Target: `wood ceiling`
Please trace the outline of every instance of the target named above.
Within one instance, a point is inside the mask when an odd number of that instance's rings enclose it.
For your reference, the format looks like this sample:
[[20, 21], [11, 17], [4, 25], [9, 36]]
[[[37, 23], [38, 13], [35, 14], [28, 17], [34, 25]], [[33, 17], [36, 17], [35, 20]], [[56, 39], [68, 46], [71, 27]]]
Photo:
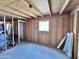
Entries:
[[32, 17], [37, 18], [39, 16], [43, 17], [43, 15], [50, 15], [56, 13], [60, 13], [61, 14], [65, 11], [72, 11], [72, 9], [74, 9], [79, 3], [79, 1], [77, 0], [0, 0], [0, 14], [10, 15], [11, 16], [21, 18], [31, 18]]

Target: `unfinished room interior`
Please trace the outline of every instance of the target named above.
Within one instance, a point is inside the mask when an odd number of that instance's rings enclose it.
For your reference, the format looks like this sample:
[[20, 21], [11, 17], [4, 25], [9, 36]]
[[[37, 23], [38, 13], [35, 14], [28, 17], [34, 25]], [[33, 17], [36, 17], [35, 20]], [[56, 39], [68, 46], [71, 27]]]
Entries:
[[79, 59], [79, 27], [79, 0], [0, 0], [0, 59]]

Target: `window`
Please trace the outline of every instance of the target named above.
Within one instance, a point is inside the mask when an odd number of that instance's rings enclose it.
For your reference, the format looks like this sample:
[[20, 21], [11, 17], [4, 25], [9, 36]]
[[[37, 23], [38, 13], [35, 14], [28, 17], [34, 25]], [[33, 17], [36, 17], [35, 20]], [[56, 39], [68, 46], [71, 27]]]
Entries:
[[49, 31], [49, 21], [39, 21], [39, 31]]

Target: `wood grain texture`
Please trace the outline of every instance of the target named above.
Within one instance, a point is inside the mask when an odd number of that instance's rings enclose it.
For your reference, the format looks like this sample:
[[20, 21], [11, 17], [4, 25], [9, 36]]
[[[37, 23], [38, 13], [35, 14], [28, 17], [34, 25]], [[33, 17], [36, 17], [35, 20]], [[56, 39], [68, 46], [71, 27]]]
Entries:
[[74, 59], [77, 59], [78, 55], [77, 56], [78, 52], [78, 42], [79, 30], [79, 12], [74, 12], [76, 13], [72, 14], [73, 18], [72, 16], [73, 22], [73, 27], [74, 39], [74, 50], [73, 48], [74, 53], [74, 55], [73, 53]]
[[[54, 15], [50, 16], [44, 16], [43, 18], [39, 17], [40, 18], [28, 20], [28, 22], [26, 24], [26, 30], [29, 30], [27, 31], [26, 31], [26, 35], [27, 41], [34, 42], [42, 44], [47, 45], [51, 47], [57, 47], [57, 46], [65, 35], [66, 35], [67, 32], [72, 31], [70, 30], [71, 28], [71, 20], [70, 15], [63, 15], [61, 16], [57, 15]], [[44, 21], [47, 20], [49, 21], [49, 32], [40, 32], [39, 29], [39, 21]], [[28, 26], [27, 27], [27, 25], [28, 25]]]

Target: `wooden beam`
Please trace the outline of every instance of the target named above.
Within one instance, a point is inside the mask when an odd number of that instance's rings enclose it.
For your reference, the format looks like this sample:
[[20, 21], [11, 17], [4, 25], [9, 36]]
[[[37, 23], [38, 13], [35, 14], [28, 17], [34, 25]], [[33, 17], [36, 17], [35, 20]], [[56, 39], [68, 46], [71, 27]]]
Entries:
[[1, 6], [0, 5], [0, 10], [3, 11], [4, 11], [14, 14], [19, 15], [25, 17], [30, 18], [30, 17], [20, 12], [7, 7]]
[[49, 9], [50, 13], [50, 17], [52, 14], [51, 4], [51, 0], [48, 0]]
[[[24, 4], [22, 1], [19, 0], [10, 1], [10, 0], [8, 1], [9, 3], [2, 6], [8, 7], [8, 8], [18, 11], [21, 13], [25, 14], [26, 16], [32, 16], [36, 18], [36, 16], [27, 12], [27, 13], [22, 11], [20, 11], [21, 9], [18, 9], [18, 6], [17, 9], [16, 8], [12, 8], [13, 6], [10, 7], [9, 5], [12, 5], [12, 4], [17, 4], [17, 2], [19, 3], [19, 2], [21, 2], [20, 4]], [[10, 1], [10, 2], [9, 1]], [[19, 4], [18, 5], [19, 5]], [[17, 5], [16, 6], [17, 6]]]
[[20, 46], [20, 26], [19, 17], [18, 20], [18, 43]]
[[[25, 4], [27, 5], [28, 4], [29, 5], [26, 1], [22, 0], [19, 1], [21, 1]], [[38, 17], [34, 15], [30, 13], [28, 13], [32, 15], [29, 16], [34, 16], [32, 17], [36, 18]], [[29, 7], [29, 6], [28, 5], [28, 7]]]
[[61, 41], [57, 47], [59, 49], [65, 41], [66, 39], [66, 35]]
[[78, 23], [79, 25], [78, 21], [79, 23], [78, 16], [78, 12], [75, 12], [73, 15], [73, 27], [74, 39], [74, 50], [73, 48], [74, 52], [74, 58], [72, 59], [77, 59], [78, 55], [77, 57], [78, 49], [78, 32], [79, 28], [78, 30], [79, 26]]
[[21, 9], [19, 10], [15, 8], [9, 7], [10, 8], [14, 10], [16, 10], [24, 14], [29, 16], [29, 18], [31, 17], [38, 18], [36, 16], [28, 12], [22, 11]]
[[[18, 11], [22, 13], [32, 17], [37, 18], [35, 15], [32, 14], [33, 14], [27, 11], [27, 6], [28, 6], [28, 4], [26, 4], [24, 2], [20, 0], [18, 3], [19, 3], [18, 5], [17, 2], [16, 3], [12, 3], [12, 4], [7, 5], [7, 7], [9, 7], [11, 9]], [[21, 4], [20, 6], [19, 4]], [[24, 7], [26, 5], [26, 7]], [[30, 8], [29, 11], [30, 11]], [[23, 5], [22, 4], [23, 4]], [[25, 4], [25, 5], [24, 5]], [[24, 5], [24, 6], [23, 5]]]
[[69, 4], [70, 0], [65, 0], [65, 3], [64, 3], [62, 8], [60, 12], [60, 16], [64, 10], [67, 6]]
[[5, 15], [3, 14], [10, 16], [17, 18], [20, 18], [25, 19], [25, 17], [18, 15], [11, 13], [6, 11], [0, 10], [0, 15]]
[[27, 4], [29, 4], [27, 5], [31, 4], [33, 9], [42, 17], [43, 17], [43, 14], [31, 3], [27, 0], [28, 1], [24, 0], [20, 0]]
[[3, 17], [4, 23], [4, 33], [5, 45], [5, 51], [7, 51], [7, 46], [6, 35], [6, 17], [7, 16], [3, 15], [4, 19]]
[[78, 10], [79, 12], [79, 4], [78, 6], [74, 8], [71, 14], [73, 14], [77, 12]]
[[13, 48], [15, 43], [14, 38], [14, 18], [12, 16], [12, 39], [13, 43], [12, 41], [13, 46]]
[[[20, 1], [18, 0], [12, 0], [14, 1], [10, 1], [10, 3], [3, 5], [5, 6], [18, 2]], [[8, 1], [10, 0], [6, 0]]]
[[22, 20], [21, 20], [18, 21], [24, 23], [26, 22]]

